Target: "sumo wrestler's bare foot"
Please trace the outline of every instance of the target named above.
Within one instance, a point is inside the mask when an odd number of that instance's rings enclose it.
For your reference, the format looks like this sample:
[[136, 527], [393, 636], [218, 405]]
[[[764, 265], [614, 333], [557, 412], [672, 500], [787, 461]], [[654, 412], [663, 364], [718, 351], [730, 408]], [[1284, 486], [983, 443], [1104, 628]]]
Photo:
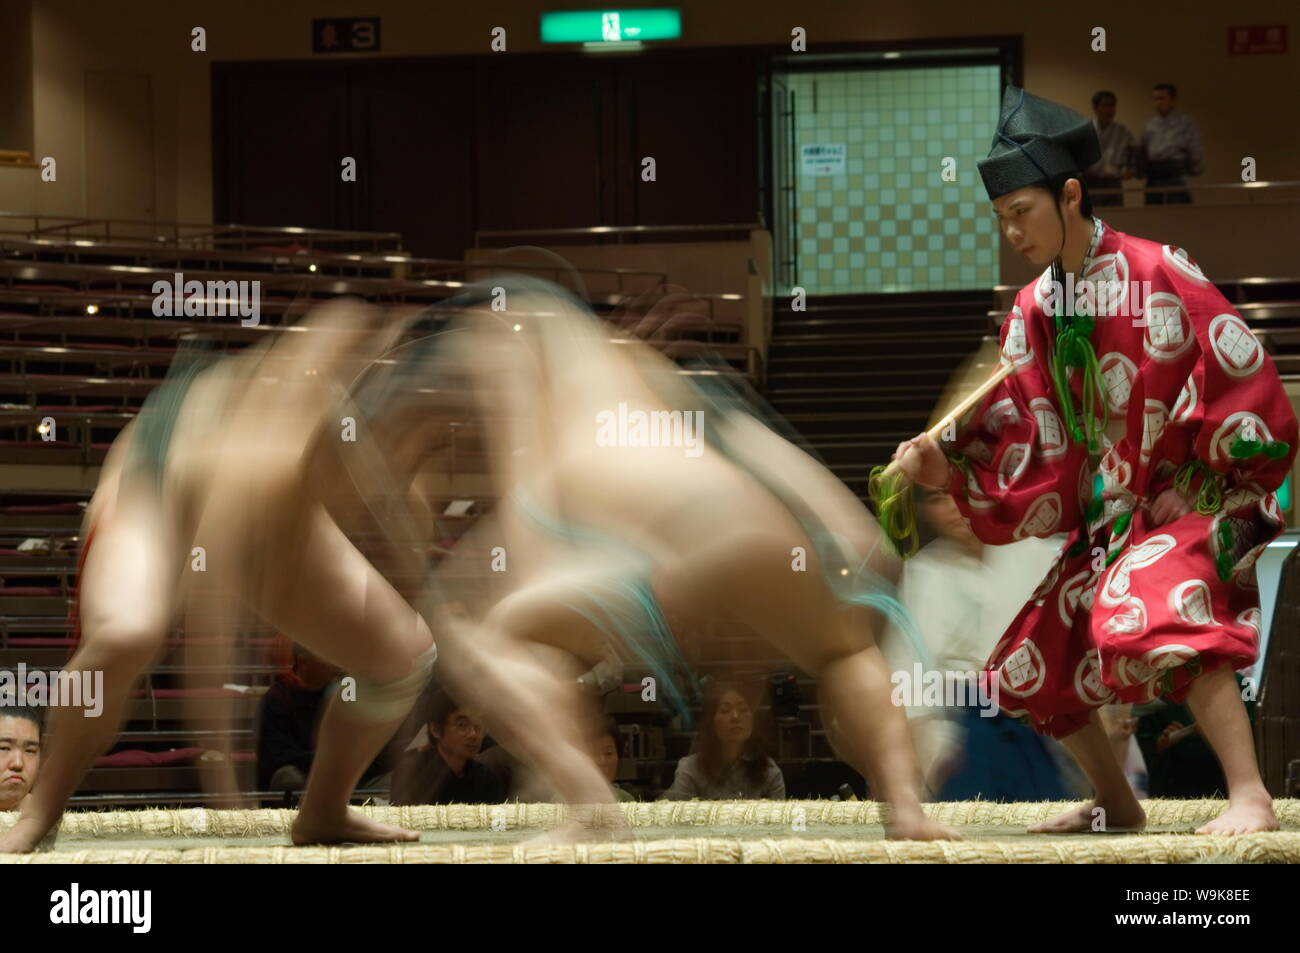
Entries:
[[349, 809], [341, 816], [323, 817], [299, 813], [291, 828], [291, 841], [298, 846], [326, 844], [355, 843], [416, 842], [420, 836], [418, 832], [378, 822], [355, 810]]

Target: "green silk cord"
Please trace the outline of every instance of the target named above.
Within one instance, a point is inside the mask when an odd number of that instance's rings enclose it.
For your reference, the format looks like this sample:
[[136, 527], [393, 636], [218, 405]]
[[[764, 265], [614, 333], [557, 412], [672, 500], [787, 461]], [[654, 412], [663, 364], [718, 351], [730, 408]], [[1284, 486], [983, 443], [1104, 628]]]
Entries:
[[899, 470], [886, 475], [886, 466], [875, 466], [870, 473], [868, 483], [868, 494], [875, 504], [880, 525], [900, 556], [905, 559], [914, 554], [919, 546], [919, 539], [913, 494], [908, 480]]
[[[914, 495], [906, 477], [899, 471], [886, 475], [886, 466], [875, 466], [870, 473], [868, 483], [868, 495], [875, 504], [877, 518], [883, 530], [902, 559], [906, 559], [915, 554], [919, 547], [919, 538]], [[969, 463], [963, 454], [955, 454], [949, 457], [950, 464], [962, 470], [969, 480]]]
[[[1090, 456], [1094, 458], [1100, 455], [1100, 436], [1108, 423], [1108, 413], [1101, 381], [1098, 361], [1090, 337], [1095, 325], [1092, 317], [1073, 315], [1067, 319], [1060, 315], [1056, 316], [1057, 338], [1051, 361], [1051, 373], [1064, 418], [1064, 423], [1075, 441], [1085, 442]], [[1068, 383], [1068, 370], [1071, 366], [1080, 368], [1083, 374], [1081, 412], [1076, 412]], [[1101, 419], [1095, 414], [1099, 403], [1101, 408]]]
[[1181, 465], [1175, 475], [1173, 485], [1187, 496], [1191, 496], [1191, 481], [1198, 472], [1202, 475], [1202, 481], [1195, 497], [1197, 512], [1203, 515], [1212, 515], [1218, 511], [1223, 501], [1223, 485], [1224, 475], [1216, 471], [1197, 459], [1191, 459]]
[[[1196, 498], [1198, 514], [1210, 515], [1218, 511], [1223, 501], [1223, 486], [1225, 475], [1194, 459], [1181, 466], [1175, 476], [1175, 486], [1185, 493], [1189, 492], [1190, 481], [1194, 473], [1202, 472], [1204, 477]], [[1246, 460], [1262, 455], [1271, 460], [1284, 459], [1291, 449], [1287, 441], [1263, 441], [1236, 437], [1230, 446], [1229, 455], [1237, 460]], [[1218, 540], [1220, 552], [1216, 559], [1216, 570], [1221, 581], [1230, 582], [1233, 564], [1234, 532], [1227, 521], [1220, 521], [1218, 528]]]
[[1100, 516], [1104, 508], [1104, 482], [1100, 474], [1094, 474], [1092, 499], [1084, 511], [1084, 523], [1090, 525]]
[[[1113, 546], [1113, 540], [1123, 535], [1130, 525], [1132, 518], [1132, 512], [1125, 512], [1117, 516], [1112, 523], [1110, 534]], [[1104, 565], [1109, 566], [1121, 555], [1122, 549], [1113, 549], [1108, 553]]]
[[1228, 582], [1231, 578], [1231, 571], [1234, 564], [1233, 555], [1234, 536], [1231, 528], [1226, 521], [1220, 521], [1218, 529], [1218, 536], [1220, 552], [1216, 559], [1216, 570], [1221, 581]]
[[[1202, 481], [1195, 496], [1196, 510], [1200, 515], [1214, 515], [1223, 506], [1225, 474], [1213, 469], [1198, 459], [1190, 459], [1176, 471], [1173, 485], [1186, 495], [1191, 496], [1191, 481], [1197, 473], [1201, 474]], [[1290, 449], [1288, 442], [1249, 440], [1239, 437], [1230, 445], [1229, 453], [1234, 459], [1243, 460], [1262, 455], [1274, 460], [1285, 458]], [[1230, 581], [1233, 561], [1234, 533], [1228, 522], [1220, 521], [1217, 532], [1220, 552], [1216, 560], [1216, 567], [1219, 578], [1225, 582]]]
[[1236, 459], [1249, 459], [1262, 454], [1272, 460], [1283, 459], [1289, 452], [1290, 448], [1289, 443], [1282, 441], [1270, 441], [1248, 440], [1238, 436], [1232, 443], [1229, 450], [1230, 455]]

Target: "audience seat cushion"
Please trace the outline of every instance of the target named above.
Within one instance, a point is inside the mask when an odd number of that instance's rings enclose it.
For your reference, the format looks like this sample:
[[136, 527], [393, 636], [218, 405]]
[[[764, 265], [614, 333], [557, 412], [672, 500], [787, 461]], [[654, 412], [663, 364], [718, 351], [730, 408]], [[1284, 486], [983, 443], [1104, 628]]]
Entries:
[[93, 765], [97, 768], [148, 767], [162, 767], [194, 764], [206, 749], [195, 747], [190, 747], [161, 752], [129, 749], [98, 757]]

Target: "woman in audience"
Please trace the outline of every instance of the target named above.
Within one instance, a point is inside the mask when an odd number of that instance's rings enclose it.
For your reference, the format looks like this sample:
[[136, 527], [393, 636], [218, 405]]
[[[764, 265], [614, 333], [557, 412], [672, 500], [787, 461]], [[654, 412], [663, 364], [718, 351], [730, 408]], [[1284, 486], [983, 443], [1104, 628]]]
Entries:
[[661, 797], [665, 800], [709, 799], [785, 799], [784, 779], [778, 765], [767, 755], [765, 747], [754, 729], [753, 704], [736, 683], [723, 682], [711, 687], [706, 693], [694, 752], [679, 761], [673, 784]]

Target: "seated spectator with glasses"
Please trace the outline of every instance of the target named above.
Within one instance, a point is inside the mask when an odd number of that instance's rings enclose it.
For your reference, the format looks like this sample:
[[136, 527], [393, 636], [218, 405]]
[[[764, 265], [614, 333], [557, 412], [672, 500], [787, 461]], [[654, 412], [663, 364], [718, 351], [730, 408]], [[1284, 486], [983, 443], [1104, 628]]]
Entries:
[[446, 695], [438, 695], [425, 724], [430, 744], [405, 751], [393, 774], [391, 793], [392, 805], [502, 803], [506, 797], [503, 785], [495, 773], [476, 760], [484, 740], [484, 727], [474, 714], [459, 707], [457, 703]]

